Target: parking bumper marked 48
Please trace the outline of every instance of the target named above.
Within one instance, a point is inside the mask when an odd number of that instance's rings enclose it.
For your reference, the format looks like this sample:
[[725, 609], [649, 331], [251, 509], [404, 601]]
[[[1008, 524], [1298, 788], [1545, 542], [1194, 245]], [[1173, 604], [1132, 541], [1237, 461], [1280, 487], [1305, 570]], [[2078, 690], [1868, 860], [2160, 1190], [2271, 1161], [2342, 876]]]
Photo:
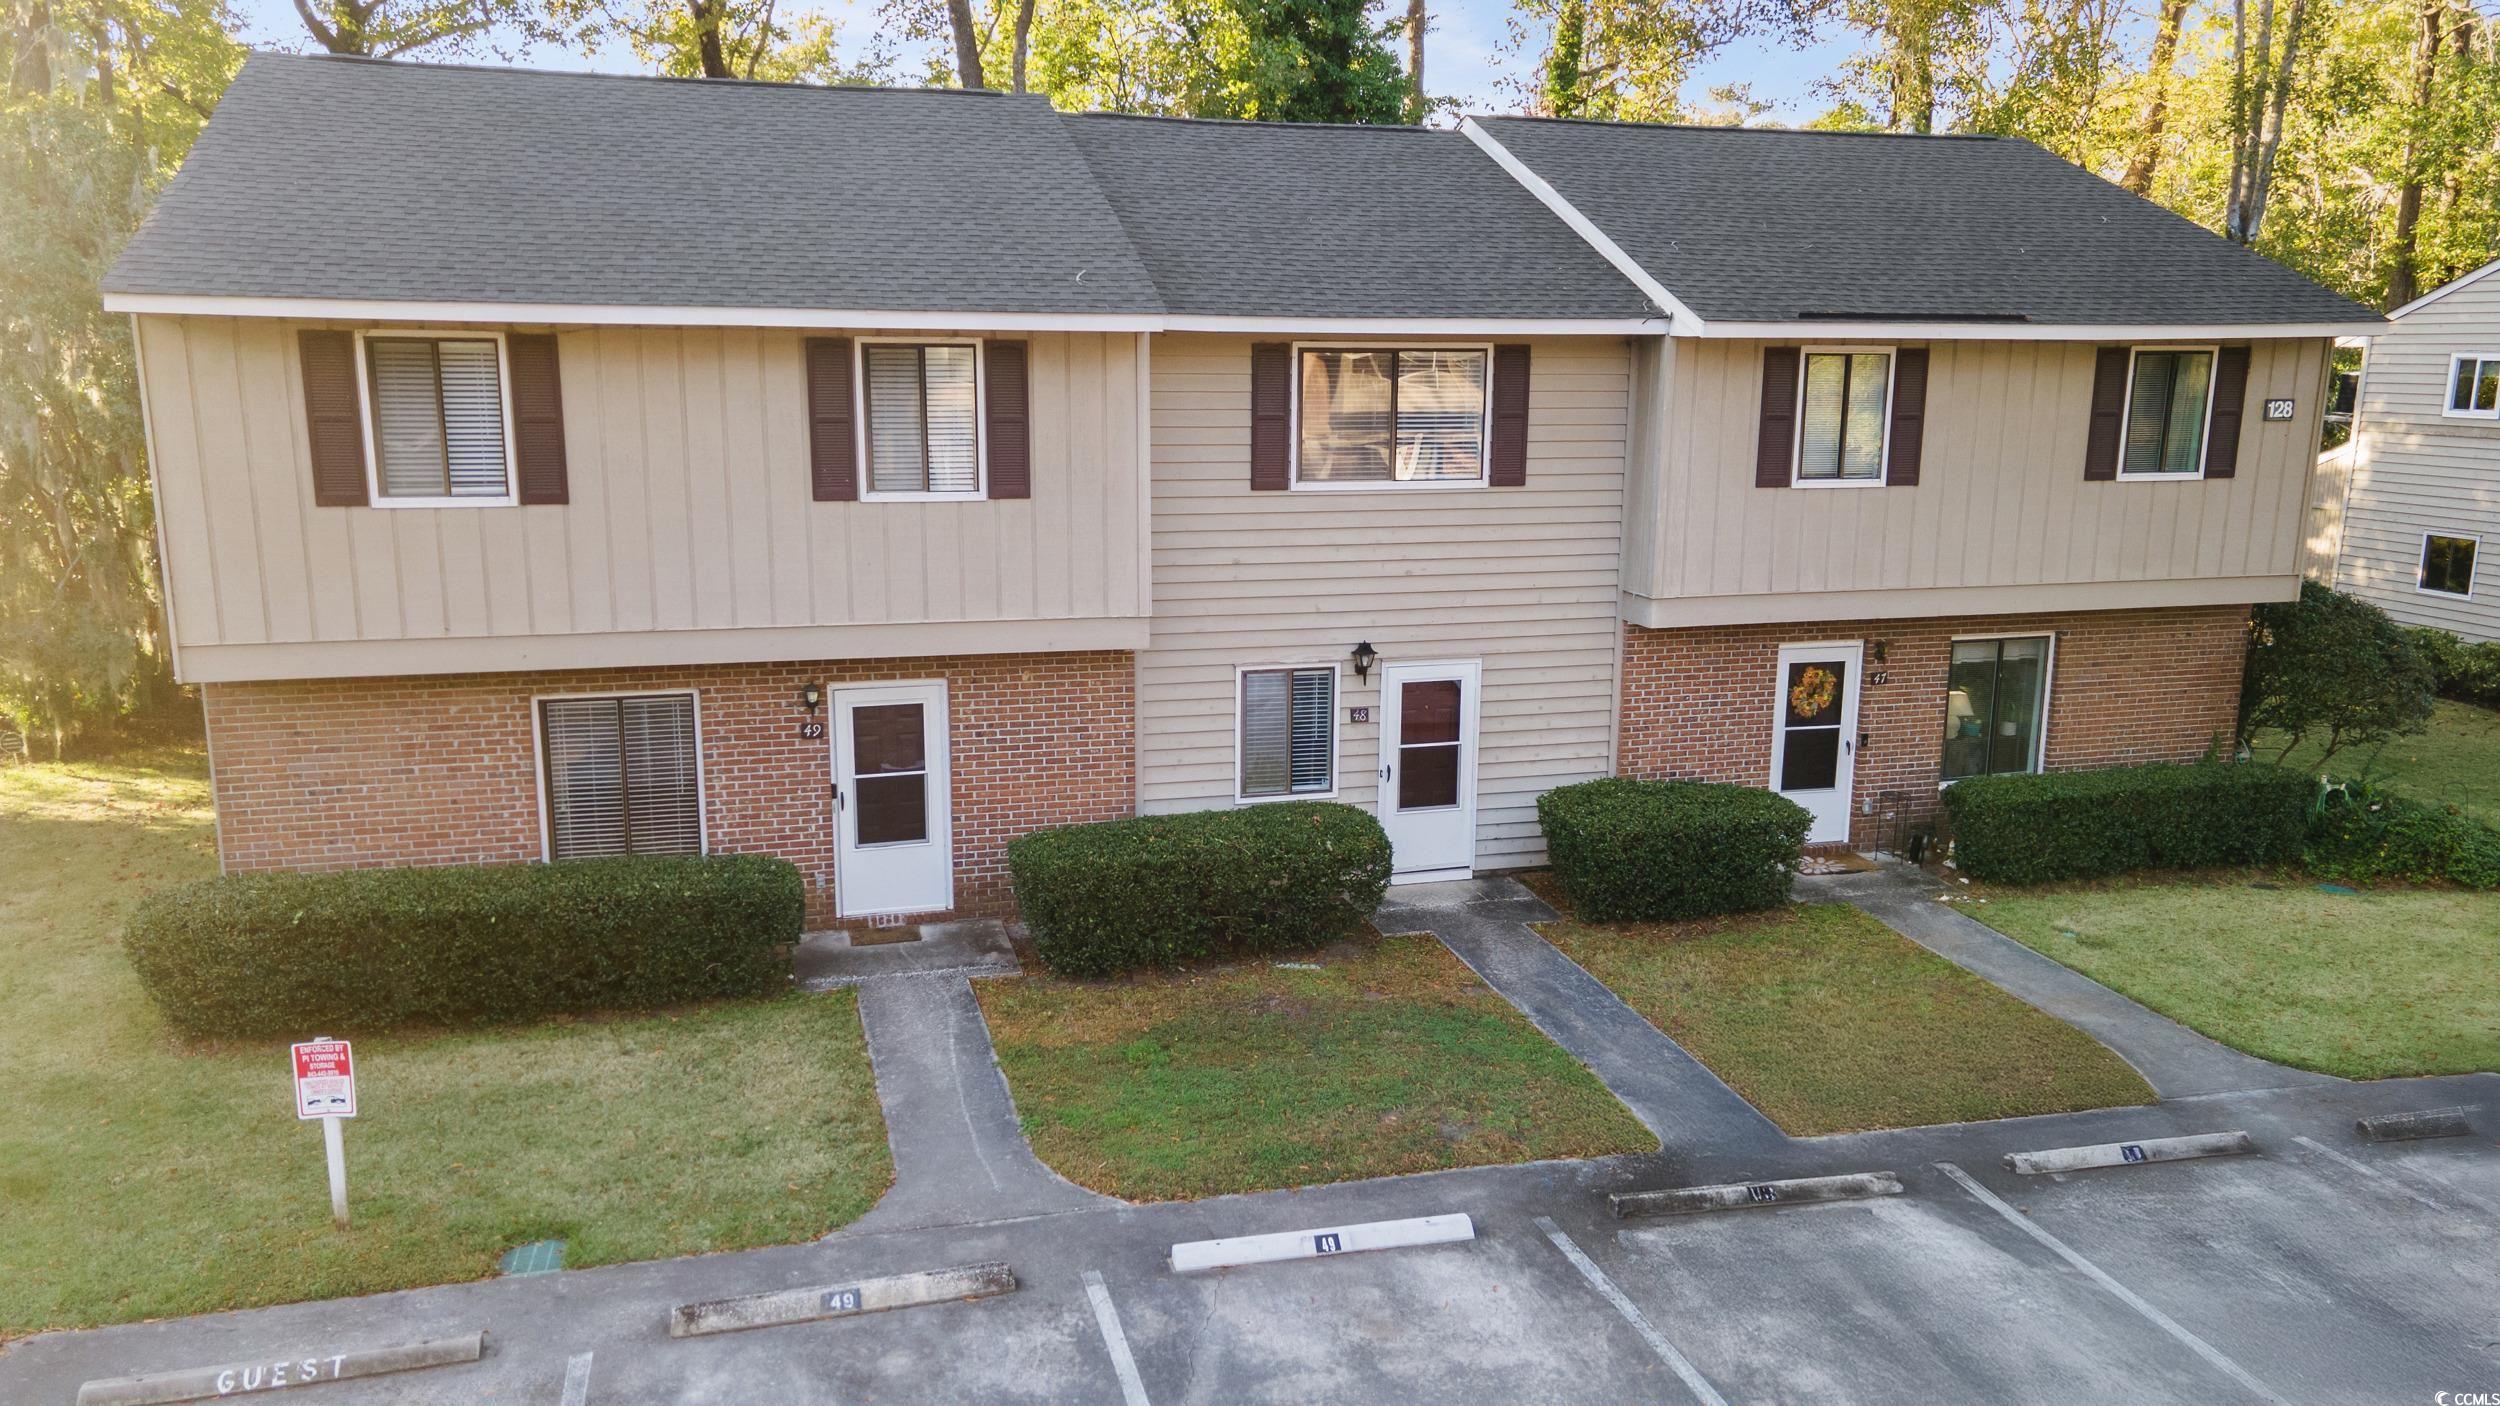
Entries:
[[1960, 1167], [1947, 1161], [1933, 1164], [1976, 1199], [2069, 1264], [2119, 1300], [2260, 1398], [2277, 1406], [2290, 1404], [2225, 1354], [2138, 1295], [2028, 1217], [1986, 1189]]
[[1537, 1217], [1535, 1224], [1583, 1277], [1644, 1340], [1653, 1352], [1673, 1371], [1703, 1406], [1727, 1406], [1726, 1402], [1704, 1375], [1661, 1333], [1647, 1319], [1619, 1288], [1549, 1217]]
[[1122, 1391], [1124, 1406], [1151, 1406], [1139, 1370], [1131, 1353], [1105, 1280], [1098, 1271], [1086, 1270], [1083, 1276], [1091, 1306]]

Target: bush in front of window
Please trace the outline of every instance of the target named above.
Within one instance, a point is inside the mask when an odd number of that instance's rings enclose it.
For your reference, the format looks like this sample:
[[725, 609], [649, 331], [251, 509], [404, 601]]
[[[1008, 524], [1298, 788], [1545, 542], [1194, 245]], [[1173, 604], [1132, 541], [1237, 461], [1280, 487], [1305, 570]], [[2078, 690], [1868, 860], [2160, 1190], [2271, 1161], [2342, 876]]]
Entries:
[[2290, 864], [2300, 859], [2316, 783], [2300, 772], [2268, 764], [2212, 762], [2153, 764], [2093, 771], [1979, 776], [1956, 782], [1943, 793], [1958, 867], [1970, 877], [2013, 885], [2102, 876], [2138, 870]]
[[2259, 604], [2252, 609], [2240, 704], [2239, 737], [2244, 743], [2270, 731], [2282, 744], [2278, 762], [2311, 739], [2325, 743], [2313, 764], [2321, 767], [2341, 748], [2371, 746], [2425, 730], [2432, 709], [2433, 669], [2412, 637], [2376, 605], [2310, 580], [2296, 601]]
[[2409, 632], [2417, 648], [2429, 664], [2438, 696], [2500, 709], [2500, 640], [2468, 643], [2449, 631], [2431, 627], [2417, 627]]
[[1593, 922], [1668, 921], [1774, 907], [1787, 902], [1812, 818], [1800, 805], [1774, 793], [1745, 786], [1677, 781], [1642, 781], [1617, 778], [1580, 783], [1547, 791], [1538, 800], [1539, 819], [1555, 874], [1579, 917]]
[[1358, 934], [1380, 900], [1392, 868], [1389, 841], [1375, 817], [1355, 807], [1332, 802], [1279, 802], [1229, 810], [1150, 816], [1039, 831], [1013, 840], [1006, 851], [1019, 909], [1045, 965], [1063, 975], [1096, 977], [1193, 961], [1317, 947]]
[[791, 863], [763, 856], [667, 857], [629, 856], [526, 865], [374, 869], [322, 874], [250, 874], [219, 877], [158, 893], [136, 910], [124, 946], [148, 995], [176, 1028], [193, 1037], [343, 1035], [398, 1026], [520, 1020], [557, 1012], [645, 1010], [707, 998], [759, 996], [788, 989], [787, 946], [798, 939], [803, 913], [803, 882]]
[[2321, 792], [2304, 857], [2306, 867], [2320, 876], [2354, 882], [2392, 881], [2453, 884], [2478, 891], [2500, 888], [2500, 831], [2452, 806], [2422, 802], [2357, 786], [2328, 786]]

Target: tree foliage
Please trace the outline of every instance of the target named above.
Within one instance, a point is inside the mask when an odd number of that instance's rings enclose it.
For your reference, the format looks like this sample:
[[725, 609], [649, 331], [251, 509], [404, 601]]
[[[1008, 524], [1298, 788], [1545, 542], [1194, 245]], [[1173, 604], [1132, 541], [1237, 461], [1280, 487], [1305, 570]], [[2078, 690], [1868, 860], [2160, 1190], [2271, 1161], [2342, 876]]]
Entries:
[[2314, 736], [2325, 739], [2319, 765], [2346, 746], [2373, 745], [2422, 731], [2431, 715], [2434, 681], [2432, 667], [2412, 638], [2377, 606], [2313, 582], [2304, 582], [2297, 601], [2259, 605], [2253, 610], [2240, 707], [2240, 738], [2247, 742], [2262, 732], [2280, 733], [2284, 743], [2278, 762]]

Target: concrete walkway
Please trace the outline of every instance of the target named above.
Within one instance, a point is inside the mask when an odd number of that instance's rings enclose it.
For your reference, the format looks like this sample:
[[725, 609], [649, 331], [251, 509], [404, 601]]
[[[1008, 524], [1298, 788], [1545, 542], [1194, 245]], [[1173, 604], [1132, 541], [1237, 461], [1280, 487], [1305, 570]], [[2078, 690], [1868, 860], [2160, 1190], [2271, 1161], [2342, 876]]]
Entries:
[[1851, 902], [1900, 934], [2046, 1012], [2079, 1027], [2129, 1062], [2164, 1099], [2343, 1082], [2330, 1076], [2285, 1067], [2230, 1049], [2007, 937], [1937, 898], [1945, 889], [1924, 872], [1905, 864], [1889, 863], [1874, 872], [1798, 879], [1795, 892], [1800, 900]]
[[794, 979], [802, 989], [822, 991], [878, 978], [929, 973], [972, 975], [1014, 975], [1021, 969], [1003, 924], [994, 918], [920, 925], [917, 939], [855, 946], [848, 931], [823, 931], [804, 935], [794, 954]]
[[1588, 1067], [1674, 1153], [1703, 1151], [1725, 1158], [1784, 1149], [1788, 1140], [1773, 1123], [1611, 991], [1526, 925], [1556, 919], [1554, 911], [1513, 879], [1493, 878], [1392, 888], [1373, 919], [1382, 932], [1430, 932], [1560, 1046]]

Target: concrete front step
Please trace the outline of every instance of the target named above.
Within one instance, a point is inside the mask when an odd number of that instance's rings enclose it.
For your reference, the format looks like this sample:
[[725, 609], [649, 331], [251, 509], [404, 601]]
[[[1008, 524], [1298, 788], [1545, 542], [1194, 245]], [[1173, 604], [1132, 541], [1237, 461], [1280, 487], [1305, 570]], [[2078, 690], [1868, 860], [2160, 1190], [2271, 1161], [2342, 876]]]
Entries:
[[803, 990], [822, 991], [880, 979], [940, 973], [973, 976], [1018, 974], [1021, 970], [1005, 925], [996, 919], [984, 918], [920, 925], [918, 939], [854, 946], [847, 931], [826, 931], [804, 935], [794, 955], [794, 979]]

